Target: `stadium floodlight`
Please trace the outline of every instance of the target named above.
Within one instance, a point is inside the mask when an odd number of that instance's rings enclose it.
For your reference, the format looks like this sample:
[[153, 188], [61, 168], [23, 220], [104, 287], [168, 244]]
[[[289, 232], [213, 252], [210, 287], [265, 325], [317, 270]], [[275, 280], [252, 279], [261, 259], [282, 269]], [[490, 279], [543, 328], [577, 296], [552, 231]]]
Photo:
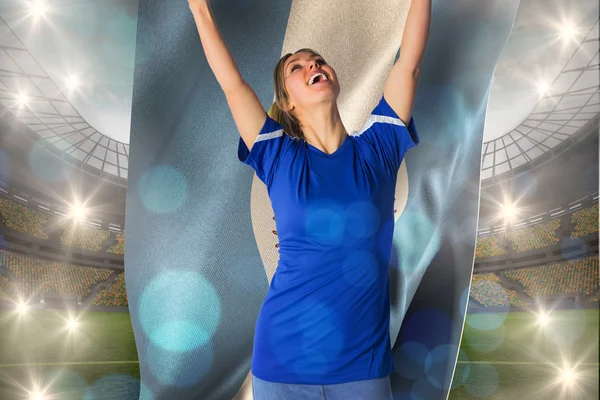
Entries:
[[502, 207], [502, 211], [505, 221], [509, 222], [513, 222], [516, 218], [517, 214], [517, 210], [515, 206], [509, 202], [506, 202]]
[[70, 90], [74, 90], [78, 88], [80, 84], [79, 78], [74, 74], [72, 74], [66, 79], [67, 87]]
[[46, 398], [46, 397], [43, 392], [37, 388], [30, 392], [29, 400], [45, 400]]
[[576, 39], [579, 34], [575, 24], [571, 21], [565, 21], [560, 27], [560, 37], [563, 41], [567, 43], [572, 41], [576, 41]]
[[27, 303], [23, 302], [19, 302], [17, 305], [17, 312], [20, 314], [25, 314], [29, 310], [29, 306]]
[[32, 16], [35, 21], [37, 21], [42, 18], [45, 18], [48, 11], [48, 6], [44, 0], [32, 0], [34, 1], [29, 1], [28, 6], [31, 18]]
[[87, 216], [87, 209], [80, 204], [74, 204], [72, 207], [70, 215], [71, 215], [71, 217], [77, 220], [84, 220]]
[[577, 374], [575, 370], [569, 366], [564, 366], [560, 371], [560, 379], [564, 385], [569, 386], [573, 385], [577, 380]]
[[76, 319], [72, 318], [68, 320], [67, 326], [69, 330], [69, 331], [73, 331], [77, 330], [79, 326], [79, 322]]
[[539, 80], [537, 84], [537, 90], [540, 96], [544, 96], [549, 93], [550, 89], [550, 85], [547, 80]]
[[543, 327], [547, 326], [550, 320], [549, 314], [543, 311], [538, 314], [538, 319], [537, 317], [538, 324], [542, 326]]
[[16, 97], [17, 103], [19, 107], [22, 107], [28, 104], [29, 99], [27, 95], [23, 93], [19, 93]]

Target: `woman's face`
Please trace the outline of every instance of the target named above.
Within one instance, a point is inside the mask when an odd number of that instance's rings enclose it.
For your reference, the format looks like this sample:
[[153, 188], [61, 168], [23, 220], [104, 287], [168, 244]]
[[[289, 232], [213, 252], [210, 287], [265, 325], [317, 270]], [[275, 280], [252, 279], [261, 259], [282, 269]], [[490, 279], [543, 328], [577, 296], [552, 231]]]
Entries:
[[[322, 57], [306, 52], [300, 52], [289, 57], [284, 64], [284, 80], [290, 103], [290, 109], [310, 109], [311, 105], [318, 104], [328, 100], [335, 100], [339, 94], [340, 89], [334, 69], [326, 63]], [[316, 78], [311, 85], [309, 83], [312, 75], [317, 71], [325, 75], [326, 79], [322, 76]]]

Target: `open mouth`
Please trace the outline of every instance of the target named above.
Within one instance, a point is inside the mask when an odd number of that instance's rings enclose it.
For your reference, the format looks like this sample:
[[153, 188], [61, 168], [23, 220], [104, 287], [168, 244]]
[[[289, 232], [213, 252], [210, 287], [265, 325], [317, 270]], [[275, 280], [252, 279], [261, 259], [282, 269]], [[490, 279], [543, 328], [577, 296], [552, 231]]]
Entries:
[[317, 84], [321, 84], [325, 82], [328, 82], [328, 79], [326, 75], [322, 73], [318, 73], [314, 75], [313, 75], [309, 81], [308, 84], [310, 86]]

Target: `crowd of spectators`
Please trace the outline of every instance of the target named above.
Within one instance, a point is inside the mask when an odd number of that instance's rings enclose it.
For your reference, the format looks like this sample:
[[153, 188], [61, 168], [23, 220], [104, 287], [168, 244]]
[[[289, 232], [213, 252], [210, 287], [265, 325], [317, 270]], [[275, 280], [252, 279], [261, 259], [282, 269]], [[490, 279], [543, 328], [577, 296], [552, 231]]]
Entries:
[[524, 306], [528, 304], [521, 298], [515, 290], [504, 288], [498, 276], [493, 273], [486, 273], [484, 274], [474, 274], [472, 278], [470, 290], [470, 296], [480, 304], [486, 307], [507, 307], [511, 305], [520, 306]]
[[127, 307], [128, 303], [125, 286], [125, 282], [124, 273], [119, 273], [116, 277], [113, 283], [107, 288], [102, 290], [91, 303], [91, 305], [108, 306]]
[[498, 235], [491, 235], [484, 237], [479, 237], [477, 240], [475, 254], [476, 258], [481, 258], [499, 256], [508, 254], [507, 250], [502, 247], [499, 243], [499, 239]]
[[0, 275], [0, 300], [9, 301], [14, 301], [18, 300], [18, 288], [16, 282], [11, 282], [9, 278], [4, 276]]
[[78, 295], [84, 297], [89, 294], [93, 286], [107, 279], [112, 274], [112, 270], [86, 267], [58, 263], [16, 253], [0, 250], [3, 254], [4, 260], [4, 266], [14, 277], [17, 281], [21, 296], [30, 296], [39, 293], [52, 293], [64, 295]]
[[42, 239], [49, 239], [44, 229], [48, 219], [46, 214], [42, 212], [33, 210], [15, 201], [0, 196], [0, 213], [2, 216], [2, 220], [5, 226], [16, 231], [20, 232]]
[[117, 255], [124, 255], [124, 234], [118, 233], [120, 234], [116, 234], [116, 238], [115, 239], [117, 243], [114, 245], [109, 247], [105, 252]]
[[573, 230], [570, 236], [572, 239], [584, 236], [595, 233], [598, 233], [599, 229], [599, 224], [598, 215], [599, 211], [598, 202], [594, 205], [577, 211], [571, 214], [571, 221], [574, 226]]
[[549, 221], [536, 225], [526, 227], [507, 232], [507, 237], [512, 243], [515, 252], [520, 252], [547, 247], [554, 244], [559, 243], [560, 239], [556, 232], [556, 231], [560, 226], [560, 218], [556, 218]]
[[110, 238], [110, 232], [85, 225], [68, 218], [61, 218], [58, 222], [59, 227], [64, 230], [60, 239], [61, 243], [70, 247], [87, 249], [87, 250], [99, 252], [103, 250], [103, 247]]
[[580, 293], [585, 295], [589, 295], [598, 290], [598, 281], [599, 277], [598, 268], [598, 255], [590, 257], [548, 265], [538, 267], [518, 269], [504, 272], [506, 277], [522, 284], [527, 295], [534, 297], [566, 293]]

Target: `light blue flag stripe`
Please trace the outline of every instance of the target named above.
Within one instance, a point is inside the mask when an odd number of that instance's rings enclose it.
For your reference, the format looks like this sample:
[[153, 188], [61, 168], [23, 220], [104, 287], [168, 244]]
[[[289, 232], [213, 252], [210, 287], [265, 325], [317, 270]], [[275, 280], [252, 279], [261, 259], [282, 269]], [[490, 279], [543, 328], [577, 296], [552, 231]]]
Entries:
[[[129, 185], [127, 196], [125, 272], [130, 311], [140, 363], [141, 379], [141, 399], [228, 399], [235, 395], [249, 371], [255, 321], [267, 288], [267, 282], [250, 220], [250, 194], [253, 172], [237, 160], [238, 134], [224, 95], [208, 65], [186, 1], [140, 0], [134, 80]], [[266, 109], [273, 99], [272, 68], [279, 59], [291, 5], [291, 0], [243, 2], [212, 1], [214, 15], [244, 77], [253, 88]]]
[[[422, 67], [413, 113], [421, 138], [419, 149], [406, 155], [409, 186], [407, 206], [395, 225], [393, 259], [396, 269], [392, 271], [392, 301], [397, 303], [403, 320], [402, 327], [393, 347], [396, 370], [390, 378], [396, 398], [444, 399], [449, 391], [467, 307], [468, 293], [473, 266], [479, 203], [481, 155], [485, 114], [496, 63], [507, 40], [519, 5], [519, 0], [493, 0], [483, 1], [460, 0], [449, 2], [434, 1], [431, 34]], [[457, 371], [456, 387], [469, 376], [463, 367]]]

